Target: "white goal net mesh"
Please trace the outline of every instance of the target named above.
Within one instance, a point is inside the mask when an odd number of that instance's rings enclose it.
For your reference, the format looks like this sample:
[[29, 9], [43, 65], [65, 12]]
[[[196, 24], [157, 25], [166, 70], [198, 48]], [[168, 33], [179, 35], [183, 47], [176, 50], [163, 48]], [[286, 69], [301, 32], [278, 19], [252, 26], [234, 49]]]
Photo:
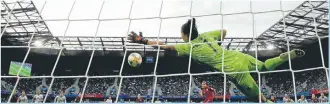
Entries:
[[[229, 80], [231, 75], [250, 73], [258, 86], [258, 90], [268, 99], [272, 96], [278, 97], [290, 96], [296, 103], [304, 92], [319, 91], [315, 94], [323, 93], [328, 94], [328, 78], [327, 54], [322, 41], [328, 38], [328, 31], [321, 31], [328, 28], [328, 1], [298, 1], [299, 5], [294, 5], [288, 1], [243, 1], [239, 2], [219, 1], [145, 1], [141, 0], [125, 1], [113, 1], [99, 0], [89, 4], [90, 1], [80, 1], [76, 0], [66, 1], [11, 1], [3, 0], [1, 6], [1, 35], [2, 41], [1, 50], [1, 60], [5, 62], [1, 64], [1, 102], [15, 102], [23, 89], [31, 100], [37, 91], [41, 92], [44, 96], [41, 102], [54, 102], [54, 98], [60, 94], [61, 89], [72, 102], [100, 102], [111, 97], [114, 102], [128, 102], [140, 95], [151, 103], [160, 99], [164, 102], [201, 102], [201, 97], [197, 94], [201, 89], [201, 82], [206, 79], [211, 86], [217, 89], [215, 102], [237, 102], [245, 100], [246, 96]], [[275, 56], [285, 52], [305, 47], [302, 42], [313, 41], [307, 44], [316, 44], [306, 52], [306, 58], [294, 60], [289, 60], [280, 67], [273, 71], [259, 71], [256, 63], [254, 71], [227, 72], [222, 70], [226, 67], [221, 65], [221, 70], [215, 71], [207, 66], [198, 66], [200, 62], [195, 62], [192, 47], [199, 44], [185, 43], [180, 38], [180, 28], [183, 23], [192, 18], [196, 18], [199, 31], [221, 30], [228, 29], [227, 37], [217, 42], [226, 50], [240, 51], [255, 57], [256, 61]], [[142, 45], [129, 43], [126, 38], [130, 31], [142, 31], [147, 39], [155, 41], [162, 41], [168, 45], [183, 44], [190, 44], [190, 53], [188, 57], [167, 56], [168, 52], [161, 49], [161, 45]], [[127, 62], [127, 56], [133, 52], [140, 53], [144, 59], [142, 65], [137, 68], [131, 68]], [[223, 59], [227, 56], [223, 51], [222, 56], [222, 63], [226, 63]], [[32, 69], [32, 76], [23, 76], [27, 73]], [[44, 60], [43, 65], [36, 65]], [[243, 7], [235, 10], [236, 6]], [[274, 5], [267, 9], [267, 5]], [[261, 97], [257, 97], [261, 103]], [[39, 69], [36, 73], [35, 67]], [[117, 36], [111, 34], [121, 34]], [[185, 71], [177, 71], [181, 69]]]

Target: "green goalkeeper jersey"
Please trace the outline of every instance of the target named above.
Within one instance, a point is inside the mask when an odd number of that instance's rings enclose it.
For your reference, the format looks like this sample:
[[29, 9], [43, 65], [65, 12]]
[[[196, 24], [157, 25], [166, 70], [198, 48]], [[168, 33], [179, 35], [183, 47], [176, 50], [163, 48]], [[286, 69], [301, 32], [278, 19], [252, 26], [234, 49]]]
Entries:
[[[256, 63], [255, 58], [246, 54], [242, 53], [238, 51], [226, 50], [222, 47], [218, 45], [217, 40], [220, 40], [221, 36], [221, 31], [219, 30], [215, 30], [217, 31], [211, 31], [200, 34], [197, 38], [191, 41], [192, 45], [187, 44], [178, 44], [174, 46], [179, 56], [188, 55], [190, 54], [191, 45], [192, 47], [192, 59], [196, 60], [197, 61], [208, 65], [211, 66], [219, 71], [222, 71], [222, 64], [224, 67], [223, 71], [227, 72], [230, 72], [247, 71], [250, 69], [254, 69], [255, 71], [255, 64], [253, 63]], [[209, 43], [204, 43], [207, 42]], [[202, 43], [204, 44], [199, 44]], [[222, 60], [223, 57], [223, 62]]]

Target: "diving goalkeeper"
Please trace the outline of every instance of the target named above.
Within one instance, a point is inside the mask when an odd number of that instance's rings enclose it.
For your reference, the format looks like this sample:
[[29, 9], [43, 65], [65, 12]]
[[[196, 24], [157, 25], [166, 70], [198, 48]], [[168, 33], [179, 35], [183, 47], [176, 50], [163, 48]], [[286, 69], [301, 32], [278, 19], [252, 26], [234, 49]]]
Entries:
[[[186, 23], [182, 25], [181, 30], [181, 37], [185, 42], [189, 42], [190, 39], [192, 44], [194, 44], [192, 48], [192, 59], [212, 67], [219, 71], [229, 72], [233, 72], [254, 71], [257, 69], [260, 71], [269, 71], [273, 70], [278, 66], [289, 60], [289, 53], [291, 59], [304, 56], [305, 52], [302, 50], [293, 50], [289, 52], [283, 53], [280, 56], [269, 59], [264, 62], [262, 62], [249, 55], [236, 51], [229, 50], [225, 50], [215, 41], [222, 41], [228, 31], [224, 30], [219, 30], [211, 31], [199, 34], [196, 26], [196, 21], [193, 17], [193, 19], [189, 19]], [[242, 93], [246, 95], [249, 100], [258, 101], [259, 96], [259, 92], [258, 87], [255, 81], [250, 74], [251, 73], [247, 73], [233, 74], [228, 75], [232, 81]], [[138, 43], [142, 44], [151, 45], [159, 44], [161, 49], [173, 51], [176, 51], [177, 55], [179, 56], [190, 55], [191, 44], [186, 44], [166, 45], [162, 42], [158, 41], [151, 41], [144, 39], [141, 31], [138, 36], [135, 32], [131, 32], [128, 36], [128, 40], [134, 43]], [[261, 96], [262, 102], [269, 102], [262, 94]], [[208, 42], [205, 44], [195, 44], [198, 43], [203, 43]], [[190, 33], [190, 29], [192, 26], [191, 35]], [[222, 66], [224, 66], [223, 71]]]

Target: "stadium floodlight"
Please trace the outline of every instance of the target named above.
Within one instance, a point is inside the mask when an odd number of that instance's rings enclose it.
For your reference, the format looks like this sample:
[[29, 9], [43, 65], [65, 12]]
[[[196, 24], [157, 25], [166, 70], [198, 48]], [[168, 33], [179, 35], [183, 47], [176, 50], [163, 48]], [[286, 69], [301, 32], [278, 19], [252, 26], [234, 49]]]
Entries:
[[271, 44], [269, 44], [268, 46], [267, 44], [267, 49], [271, 50], [275, 48], [275, 46]]
[[34, 42], [34, 45], [38, 47], [39, 46], [43, 46], [44, 42], [42, 40], [38, 40]]

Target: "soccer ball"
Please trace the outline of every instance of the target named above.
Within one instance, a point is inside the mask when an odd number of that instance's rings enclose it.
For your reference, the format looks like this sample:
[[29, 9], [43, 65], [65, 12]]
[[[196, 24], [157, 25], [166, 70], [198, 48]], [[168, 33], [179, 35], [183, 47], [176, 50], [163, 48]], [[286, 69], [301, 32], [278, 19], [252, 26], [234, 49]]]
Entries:
[[140, 54], [138, 53], [131, 53], [128, 57], [128, 64], [132, 67], [139, 67], [137, 66], [141, 65], [142, 61], [142, 58]]

